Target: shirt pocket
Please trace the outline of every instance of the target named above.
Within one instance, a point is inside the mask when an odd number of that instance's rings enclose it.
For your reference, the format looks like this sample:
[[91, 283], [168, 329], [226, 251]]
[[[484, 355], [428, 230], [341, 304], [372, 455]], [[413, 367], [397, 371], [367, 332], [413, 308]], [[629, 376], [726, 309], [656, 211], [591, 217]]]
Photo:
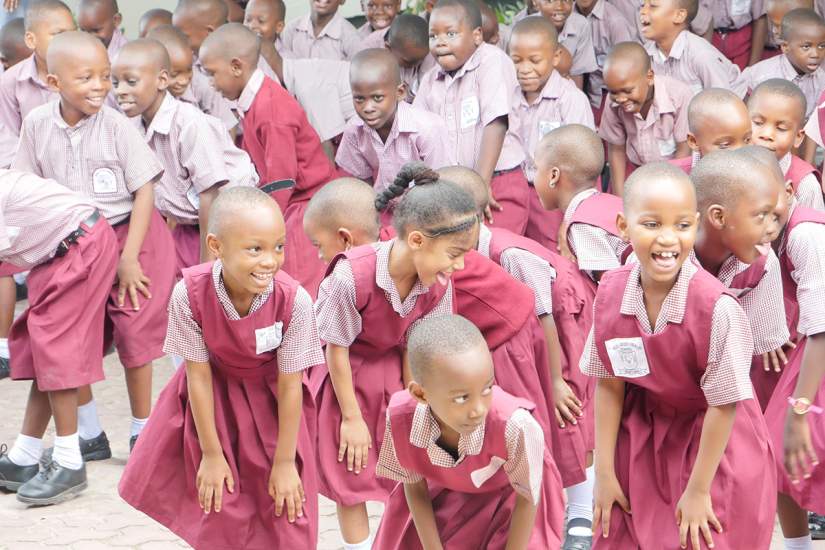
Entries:
[[131, 194], [126, 186], [125, 175], [117, 160], [87, 160], [87, 166], [89, 182], [92, 190], [93, 196], [102, 196], [127, 195]]

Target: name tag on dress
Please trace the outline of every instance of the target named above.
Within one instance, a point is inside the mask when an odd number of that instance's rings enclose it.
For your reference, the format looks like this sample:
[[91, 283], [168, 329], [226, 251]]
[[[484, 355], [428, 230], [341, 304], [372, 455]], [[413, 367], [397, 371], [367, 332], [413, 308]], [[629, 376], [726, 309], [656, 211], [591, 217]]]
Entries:
[[744, 15], [749, 13], [751, 6], [751, 0], [732, 0], [731, 7], [730, 16], [739, 16]]
[[117, 192], [117, 179], [113, 170], [109, 168], [97, 168], [93, 174], [93, 189], [96, 194], [111, 194]]
[[658, 144], [659, 152], [662, 157], [669, 158], [674, 154], [676, 149], [676, 145], [675, 138], [671, 136], [670, 138], [657, 140]]
[[462, 100], [460, 108], [460, 127], [462, 130], [476, 125], [479, 119], [480, 109], [478, 98], [474, 96]]
[[538, 125], [538, 131], [540, 140], [544, 138], [548, 134], [552, 131], [560, 127], [560, 122], [556, 121], [543, 120], [539, 120]]
[[276, 322], [274, 325], [267, 327], [255, 330], [256, 342], [256, 354], [261, 354], [275, 349], [280, 346], [282, 339], [282, 332], [283, 322]]
[[611, 364], [614, 374], [619, 377], [630, 378], [638, 378], [648, 375], [650, 372], [642, 339], [639, 337], [634, 338], [617, 338], [606, 341], [605, 345]]
[[479, 488], [497, 472], [506, 461], [499, 457], [494, 456], [491, 460], [490, 464], [482, 468], [472, 471], [470, 477], [475, 487]]

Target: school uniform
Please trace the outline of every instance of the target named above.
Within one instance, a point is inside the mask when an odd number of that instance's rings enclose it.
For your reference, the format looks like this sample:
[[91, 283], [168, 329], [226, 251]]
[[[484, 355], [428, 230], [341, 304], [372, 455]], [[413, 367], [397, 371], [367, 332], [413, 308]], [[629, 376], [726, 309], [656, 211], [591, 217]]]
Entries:
[[606, 58], [613, 46], [621, 42], [637, 40], [635, 35], [631, 32], [632, 26], [628, 26], [618, 8], [605, 0], [598, 0], [592, 9], [591, 13], [585, 16], [591, 31], [595, 57], [598, 69], [590, 73], [588, 77], [587, 89], [590, 102], [594, 109], [601, 109], [604, 93], [603, 70]]
[[763, 10], [763, 2], [748, 0], [726, 0], [709, 2], [710, 12], [713, 20], [714, 28], [712, 44], [743, 71], [750, 60], [751, 41], [753, 30], [753, 22], [759, 18]]
[[619, 105], [611, 103], [604, 109], [598, 133], [609, 144], [625, 146], [627, 159], [635, 168], [644, 164], [673, 159], [678, 143], [687, 141], [688, 125], [688, 106], [693, 95], [688, 85], [674, 79], [656, 74], [654, 78], [654, 85], [653, 101], [645, 118], [639, 113], [628, 113]]
[[399, 482], [389, 497], [374, 545], [382, 549], [418, 549], [422, 547], [405, 498], [403, 484], [426, 480], [438, 531], [443, 545], [448, 548], [505, 548], [517, 494], [537, 507], [536, 518], [527, 548], [534, 550], [560, 547], [564, 508], [559, 477], [551, 456], [545, 447], [540, 429], [530, 414], [533, 404], [494, 386], [491, 406], [484, 423], [469, 435], [460, 437], [457, 460], [437, 444], [442, 431], [428, 406], [419, 403], [405, 390], [393, 395], [386, 416], [386, 427], [377, 474]]
[[654, 73], [658, 76], [666, 76], [680, 80], [688, 85], [693, 90], [694, 94], [706, 88], [717, 87], [731, 90], [740, 73], [739, 68], [703, 38], [685, 30], [677, 36], [668, 55], [664, 54], [653, 41], [646, 41], [643, 45], [650, 56]]
[[1, 170], [0, 175], [0, 261], [30, 271], [28, 278], [28, 307], [13, 323], [9, 336], [11, 378], [17, 380], [35, 380], [40, 391], [53, 391], [76, 388], [102, 380], [103, 324], [106, 303], [117, 266], [117, 240], [108, 223], [98, 213], [92, 201], [55, 182], [19, 170]]
[[[372, 181], [376, 192], [381, 192], [389, 187], [405, 163], [419, 160], [434, 170], [455, 164], [455, 160], [450, 155], [446, 125], [438, 116], [426, 110], [414, 107], [401, 100], [397, 106], [390, 132], [385, 141], [359, 117], [355, 117], [346, 127], [336, 154], [336, 163], [340, 169], [357, 178]], [[390, 220], [386, 219], [383, 225], [388, 225]]]
[[[359, 52], [361, 50], [375, 48], [383, 48], [384, 46], [385, 38], [390, 28], [389, 26], [382, 29], [373, 31], [371, 27], [369, 27], [369, 23], [366, 23], [365, 25], [359, 28], [359, 32], [360, 42], [358, 48]], [[370, 30], [364, 34], [362, 30], [366, 27]]]
[[503, 207], [503, 211], [494, 212], [495, 224], [523, 235], [526, 228], [531, 190], [528, 185], [521, 165], [524, 160], [524, 153], [518, 137], [518, 118], [513, 116], [514, 108], [520, 90], [512, 61], [499, 49], [483, 42], [462, 66], [451, 75], [437, 65], [423, 77], [413, 105], [435, 113], [444, 119], [447, 125], [450, 147], [459, 165], [475, 169], [479, 157], [483, 132], [486, 126], [500, 117], [508, 117], [508, 127], [490, 186], [494, 198]]
[[342, 16], [340, 12], [336, 13], [326, 26], [315, 37], [310, 13], [289, 22], [280, 36], [286, 48], [298, 58], [316, 58], [338, 60], [351, 59], [359, 50], [359, 45], [361, 38], [354, 26]]
[[593, 326], [580, 365], [586, 374], [600, 378], [620, 378], [626, 382], [623, 408], [616, 446], [615, 473], [623, 492], [632, 504], [632, 516], [614, 506], [608, 538], [594, 535], [594, 550], [638, 548], [678, 548], [680, 531], [674, 519], [677, 502], [683, 494], [696, 459], [705, 413], [710, 406], [737, 405], [733, 429], [709, 490], [714, 510], [724, 529], [712, 534], [717, 549], [768, 548], [774, 527], [776, 477], [768, 431], [752, 393], [748, 375], [753, 347], [746, 315], [720, 282], [688, 260], [683, 264], [675, 284], [664, 301], [654, 327], [648, 319], [638, 264], [627, 266], [603, 275], [596, 297]]
[[593, 40], [590, 25], [585, 17], [573, 10], [568, 17], [562, 29], [558, 34], [558, 42], [568, 50], [572, 58], [572, 63], [570, 71], [570, 76], [580, 76], [598, 70], [598, 64], [595, 57]]
[[232, 113], [234, 104], [225, 98], [211, 86], [209, 79], [205, 74], [199, 60], [195, 60], [192, 71], [192, 78], [190, 84], [184, 92], [178, 99], [195, 106], [205, 113], [215, 117], [222, 121], [228, 131], [238, 126], [238, 118]]
[[217, 185], [225, 183], [231, 186], [257, 186], [259, 178], [248, 155], [234, 145], [223, 124], [217, 119], [203, 113], [193, 106], [179, 101], [167, 93], [149, 126], [145, 127], [141, 119], [136, 117], [137, 126], [164, 169], [162, 176], [154, 188], [156, 209], [168, 220], [173, 220], [176, 224], [172, 231], [177, 261], [177, 276], [181, 277], [181, 270], [200, 263], [199, 195]]
[[701, 154], [697, 151], [692, 151], [691, 155], [687, 157], [668, 159], [667, 162], [683, 170], [686, 174], [690, 175], [693, 169], [701, 159]]
[[123, 34], [120, 29], [115, 28], [111, 39], [107, 49], [107, 53], [111, 63], [114, 61], [120, 51], [129, 41]]
[[195, 548], [226, 549], [315, 548], [318, 522], [316, 466], [313, 452], [315, 435], [315, 407], [305, 384], [297, 442], [296, 465], [305, 492], [304, 513], [292, 524], [288, 523], [286, 509], [281, 517], [275, 517], [275, 502], [268, 492], [268, 481], [279, 436], [278, 375], [301, 373], [325, 363], [308, 293], [294, 280], [280, 270], [265, 291], [254, 298], [248, 314], [242, 317], [233, 305], [223, 281], [220, 261], [185, 269], [183, 279], [175, 287], [169, 306], [170, 321], [164, 350], [195, 363], [208, 363], [212, 377], [215, 425], [220, 445], [236, 485], [232, 494], [224, 488], [222, 511], [205, 514], [199, 505], [196, 478], [202, 455], [191, 409], [185, 368], [178, 369], [165, 387], [123, 473], [118, 487], [119, 495], [131, 505], [159, 522]]
[[[784, 446], [784, 427], [788, 414], [793, 414], [789, 409], [788, 398], [796, 396], [796, 386], [801, 370], [807, 337], [824, 332], [822, 301], [823, 262], [825, 258], [825, 214], [793, 203], [788, 222], [780, 239], [779, 252], [788, 325], [792, 338], [797, 345], [783, 370], [765, 414], [765, 419], [772, 437], [777, 456], [776, 462], [779, 479], [779, 491], [789, 496], [803, 509], [820, 514], [825, 513], [825, 469], [822, 464], [815, 465], [811, 476], [796, 483], [791, 483], [781, 457]], [[806, 416], [811, 432], [811, 438], [814, 449], [818, 457], [825, 456], [825, 426], [822, 415], [811, 412]], [[821, 385], [812, 402], [816, 406], [825, 406], [825, 393]]]
[[822, 132], [825, 130], [825, 89], [819, 96], [815, 102], [814, 110], [809, 116], [804, 129], [806, 135], [820, 147], [825, 147], [825, 137]]
[[791, 181], [792, 186], [796, 200], [800, 205], [817, 210], [825, 211], [825, 201], [823, 201], [823, 194], [820, 182], [820, 176], [815, 167], [793, 154], [789, 152], [779, 161], [779, 165], [787, 181]]
[[616, 226], [617, 213], [622, 212], [622, 200], [614, 195], [602, 193], [595, 189], [587, 189], [574, 196], [564, 213], [564, 222], [567, 226], [567, 243], [571, 252], [576, 258], [576, 262], [580, 269], [594, 280], [594, 273], [614, 269], [620, 267], [632, 251], [630, 244], [622, 239]]
[[23, 119], [34, 108], [58, 98], [59, 94], [48, 87], [38, 76], [34, 55], [34, 54], [11, 67], [0, 75], [0, 143], [5, 144], [0, 153], [0, 168], [8, 168], [14, 159]]
[[560, 428], [555, 420], [551, 378], [548, 367], [547, 344], [541, 329], [533, 337], [536, 360], [535, 365], [542, 385], [525, 396], [536, 404], [542, 399], [546, 402], [550, 421], [548, 426], [543, 426], [549, 434], [555, 460], [565, 488], [586, 480], [586, 456], [594, 447], [594, 412], [592, 399], [595, 388], [594, 380], [582, 374], [578, 367], [578, 362], [584, 346], [586, 334], [592, 322], [592, 306], [594, 293], [586, 278], [572, 262], [524, 237], [516, 235], [504, 229], [488, 228], [482, 224], [478, 244], [479, 253], [492, 259], [516, 279], [530, 287], [535, 299], [535, 316], [552, 315], [559, 336], [562, 376], [582, 403], [584, 414], [577, 423]]
[[303, 216], [309, 201], [318, 189], [336, 177], [336, 172], [323, 151], [318, 135], [312, 128], [299, 104], [276, 82], [264, 76], [262, 71], [256, 69], [238, 99], [238, 113], [244, 128], [242, 147], [251, 157], [260, 178], [260, 188], [268, 193], [278, 202], [285, 219], [287, 239], [285, 260], [282, 269], [298, 280], [313, 296], [324, 273], [324, 266], [311, 242], [303, 230]]
[[401, 81], [405, 84], [407, 92], [407, 102], [413, 103], [421, 83], [421, 81], [425, 74], [435, 67], [437, 63], [433, 57], [428, 53], [419, 64], [413, 67], [400, 67]]
[[359, 475], [347, 471], [346, 464], [337, 461], [340, 438], [341, 411], [327, 369], [316, 369], [312, 376], [311, 385], [319, 416], [330, 429], [320, 432], [316, 449], [319, 468], [320, 493], [346, 507], [370, 500], [384, 501], [394, 484], [376, 478], [375, 471], [378, 454], [378, 442], [383, 440], [386, 410], [390, 395], [403, 389], [402, 374], [402, 350], [410, 331], [418, 321], [429, 317], [449, 314], [454, 311], [452, 285], [435, 284], [428, 288], [417, 281], [403, 302], [389, 272], [389, 256], [394, 240], [357, 247], [336, 257], [330, 265], [320, 286], [315, 309], [321, 339], [326, 343], [348, 348], [354, 389], [363, 417], [373, 441], [366, 466]]
[[789, 60], [786, 53], [760, 62], [743, 70], [739, 77], [734, 85], [734, 90], [742, 97], [748, 95], [760, 84], [768, 79], [779, 78], [795, 83], [805, 95], [807, 102], [807, 108], [806, 117], [810, 116], [816, 106], [818, 97], [825, 87], [825, 70], [820, 66], [813, 72], [800, 75]]
[[[24, 120], [20, 144], [12, 166], [56, 181], [92, 200], [100, 212], [114, 228], [121, 254], [127, 240], [134, 193], [144, 185], [152, 185], [162, 172], [162, 167], [133, 124], [122, 114], [104, 105], [98, 113], [83, 119], [73, 127], [69, 127], [60, 113], [59, 100], [35, 108]], [[121, 363], [128, 368], [141, 366], [163, 356], [162, 346], [167, 322], [166, 305], [174, 283], [174, 242], [164, 221], [153, 207], [148, 229], [141, 247], [138, 259], [145, 276], [150, 279], [152, 298], [148, 299], [138, 292], [139, 311], [134, 311], [128, 296], [124, 307], [117, 306], [118, 286], [115, 280], [110, 289], [110, 296], [107, 304], [106, 347], [114, 340]]]

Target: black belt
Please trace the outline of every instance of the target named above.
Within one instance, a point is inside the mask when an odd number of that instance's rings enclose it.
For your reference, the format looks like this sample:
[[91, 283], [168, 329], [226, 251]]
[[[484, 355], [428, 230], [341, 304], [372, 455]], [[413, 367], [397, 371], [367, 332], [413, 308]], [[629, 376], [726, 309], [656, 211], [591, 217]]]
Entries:
[[116, 227], [129, 223], [131, 215], [132, 214], [130, 214], [126, 216], [126, 217], [119, 221], [113, 224], [112, 225], [113, 228]]
[[509, 169], [505, 169], [493, 172], [493, 177], [495, 177], [515, 171], [521, 169], [521, 166], [517, 166]]
[[83, 226], [85, 226], [90, 229], [102, 218], [100, 214], [96, 209], [87, 219], [83, 221], [79, 227], [72, 232], [58, 244], [55, 254], [55, 257], [61, 257], [68, 253], [70, 246], [76, 243], [80, 237], [88, 233]]
[[279, 191], [291, 188], [295, 186], [295, 181], [291, 179], [286, 179], [284, 180], [280, 180], [269, 183], [262, 186], [259, 188], [265, 193], [269, 194], [273, 192]]

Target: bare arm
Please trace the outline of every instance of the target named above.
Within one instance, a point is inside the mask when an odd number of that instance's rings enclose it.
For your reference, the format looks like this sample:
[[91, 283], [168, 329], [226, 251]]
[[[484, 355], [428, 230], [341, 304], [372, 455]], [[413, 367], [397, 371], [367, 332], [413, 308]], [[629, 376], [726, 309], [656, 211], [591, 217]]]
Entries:
[[751, 50], [748, 66], [751, 66], [759, 62], [763, 53], [767, 37], [768, 28], [766, 16], [763, 15], [756, 19], [753, 23], [751, 42]]
[[537, 508], [533, 503], [520, 494], [516, 494], [516, 502], [511, 519], [505, 550], [524, 550], [528, 548], [529, 541], [534, 527]]
[[118, 299], [118, 305], [123, 308], [126, 296], [128, 292], [132, 306], [135, 311], [139, 310], [137, 292], [139, 291], [148, 299], [152, 298], [148, 288], [152, 282], [144, 274], [138, 259], [140, 251], [148, 229], [154, 207], [154, 180], [139, 188], [134, 195], [133, 204], [127, 236], [117, 270], [119, 284]]
[[620, 145], [608, 144], [608, 160], [610, 168], [610, 174], [612, 190], [613, 194], [621, 197], [623, 192], [623, 187], [626, 176], [627, 163], [626, 154], [626, 146], [623, 144]]
[[[487, 184], [489, 188], [501, 151], [506, 134], [508, 125], [506, 117], [499, 117], [488, 124], [483, 130], [482, 139], [479, 155], [476, 164], [476, 170]], [[486, 214], [488, 221], [493, 222], [491, 211], [493, 209], [500, 211], [501, 209], [490, 190], [490, 205]]]
[[[813, 465], [819, 461], [814, 449], [811, 439], [807, 415], [797, 415], [789, 408], [787, 412], [784, 436], [784, 454], [785, 466], [789, 473], [792, 481], [797, 481], [804, 476], [810, 474]], [[793, 397], [807, 399], [812, 402], [820, 387], [825, 376], [825, 332], [819, 334], [808, 336], [799, 375]]]
[[443, 548], [438, 532], [432, 505], [430, 498], [426, 480], [422, 480], [418, 482], [410, 484], [404, 483], [404, 489], [405, 495], [410, 512], [420, 540], [424, 550], [443, 550]]
[[612, 511], [614, 504], [618, 504], [625, 512], [630, 513], [630, 504], [623, 492], [617, 478], [615, 470], [615, 453], [617, 439], [623, 408], [625, 389], [625, 382], [619, 379], [604, 378], [597, 381], [595, 397], [596, 432], [595, 437], [595, 469], [596, 479], [594, 491], [594, 515], [593, 526], [601, 525], [602, 537], [608, 537]]
[[366, 466], [368, 455], [368, 450], [372, 445], [371, 436], [364, 420], [355, 394], [348, 348], [328, 343], [326, 349], [326, 357], [330, 375], [334, 390], [342, 415], [342, 420], [340, 428], [340, 443], [338, 457], [339, 462], [343, 461], [346, 454], [348, 470], [359, 474], [362, 467]]
[[281, 516], [285, 503], [287, 510], [287, 517], [290, 522], [303, 515], [304, 490], [295, 462], [298, 434], [302, 415], [303, 387], [302, 382], [303, 372], [278, 374], [278, 436], [269, 483], [269, 493], [275, 502], [275, 516]]
[[561, 362], [561, 348], [555, 323], [552, 315], [547, 314], [540, 317], [540, 322], [545, 336], [548, 353], [549, 369], [553, 386], [553, 394], [556, 420], [561, 428], [565, 428], [565, 421], [574, 425], [577, 424], [577, 418], [582, 416], [582, 403], [563, 378]]

